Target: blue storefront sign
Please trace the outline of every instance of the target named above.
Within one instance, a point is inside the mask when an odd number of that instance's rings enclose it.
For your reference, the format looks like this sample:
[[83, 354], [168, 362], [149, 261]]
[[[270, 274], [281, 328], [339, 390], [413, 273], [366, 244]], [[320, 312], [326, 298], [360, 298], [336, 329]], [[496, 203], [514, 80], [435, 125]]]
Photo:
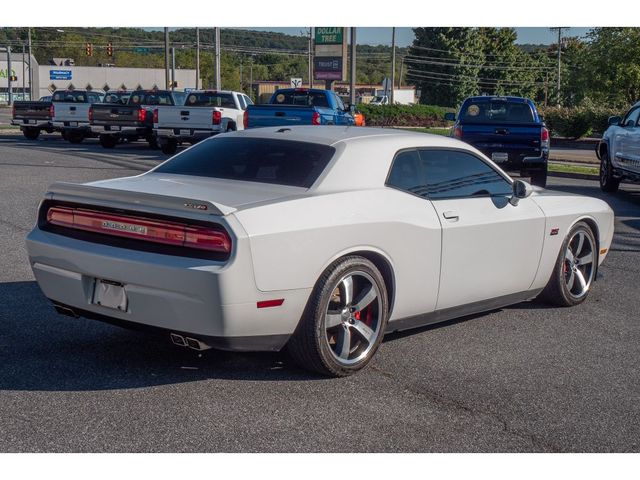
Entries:
[[72, 78], [72, 71], [70, 70], [50, 70], [50, 80], [71, 80]]

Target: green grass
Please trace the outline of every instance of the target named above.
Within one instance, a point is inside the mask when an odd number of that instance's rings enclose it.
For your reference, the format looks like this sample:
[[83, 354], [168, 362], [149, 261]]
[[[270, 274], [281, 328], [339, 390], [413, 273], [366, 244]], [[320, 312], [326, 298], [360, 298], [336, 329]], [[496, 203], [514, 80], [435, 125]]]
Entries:
[[449, 135], [450, 129], [448, 128], [414, 128], [398, 127], [398, 128], [415, 132], [434, 134], [438, 135], [447, 136]]
[[19, 130], [19, 127], [17, 126], [12, 125], [8, 124], [0, 124], [0, 130]]
[[561, 164], [549, 163], [548, 170], [552, 172], [571, 173], [583, 174], [588, 175], [599, 176], [599, 167], [589, 167], [579, 166], [567, 164]]

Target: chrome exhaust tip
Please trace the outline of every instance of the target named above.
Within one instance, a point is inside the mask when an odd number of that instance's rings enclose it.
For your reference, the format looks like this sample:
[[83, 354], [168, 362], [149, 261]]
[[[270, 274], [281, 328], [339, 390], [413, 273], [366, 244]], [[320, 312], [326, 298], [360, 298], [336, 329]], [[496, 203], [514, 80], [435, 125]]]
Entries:
[[54, 304], [54, 307], [57, 313], [63, 315], [68, 316], [74, 318], [79, 318], [79, 315], [72, 309], [68, 307], [56, 304]]
[[181, 335], [173, 333], [171, 333], [170, 336], [172, 343], [178, 346], [185, 347], [187, 346], [187, 344], [184, 337]]
[[200, 351], [207, 350], [211, 348], [210, 346], [206, 344], [199, 340], [189, 337], [185, 337], [184, 339], [186, 342], [186, 346], [192, 349]]

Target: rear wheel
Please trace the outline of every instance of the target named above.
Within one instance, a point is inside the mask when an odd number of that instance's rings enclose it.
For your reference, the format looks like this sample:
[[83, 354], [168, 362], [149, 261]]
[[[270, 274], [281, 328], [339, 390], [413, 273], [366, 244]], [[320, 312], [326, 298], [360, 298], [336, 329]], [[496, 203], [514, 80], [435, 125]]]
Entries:
[[177, 141], [174, 139], [170, 139], [163, 143], [161, 145], [161, 151], [165, 154], [171, 155], [175, 153], [177, 150]]
[[99, 141], [102, 147], [110, 149], [115, 147], [117, 143], [118, 139], [114, 136], [112, 135], [107, 135], [101, 134], [99, 137]]
[[620, 180], [613, 177], [613, 168], [607, 151], [601, 153], [600, 173], [599, 177], [601, 190], [605, 192], [612, 193], [616, 192], [619, 188]]
[[302, 318], [287, 346], [290, 355], [301, 367], [326, 375], [339, 377], [353, 374], [366, 366], [377, 350], [382, 340], [388, 321], [388, 298], [383, 277], [373, 263], [362, 257], [350, 256], [337, 261], [324, 272], [314, 288]]
[[150, 148], [155, 150], [159, 148], [159, 145], [156, 137], [155, 136], [151, 136], [146, 138]]
[[585, 222], [578, 222], [570, 231], [564, 241], [556, 262], [552, 275], [547, 285], [541, 294], [540, 299], [549, 303], [560, 306], [571, 306], [579, 304], [586, 299], [595, 276], [598, 254], [596, 240], [590, 227]]
[[84, 139], [85, 138], [84, 134], [76, 132], [71, 132], [67, 133], [67, 139], [70, 143], [77, 144], [81, 143]]
[[537, 170], [531, 173], [531, 184], [539, 187], [546, 188], [547, 182], [547, 170], [546, 165], [544, 169]]
[[34, 140], [38, 138], [40, 133], [40, 130], [36, 128], [25, 128], [23, 131], [24, 138], [25, 137], [30, 140]]

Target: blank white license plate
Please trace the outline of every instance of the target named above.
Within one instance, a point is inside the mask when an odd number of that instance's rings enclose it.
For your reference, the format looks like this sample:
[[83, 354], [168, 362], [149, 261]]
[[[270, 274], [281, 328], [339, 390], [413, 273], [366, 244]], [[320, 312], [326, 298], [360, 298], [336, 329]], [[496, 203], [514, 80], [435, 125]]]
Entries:
[[173, 130], [165, 129], [157, 129], [156, 131], [158, 135], [165, 136], [173, 136], [174, 134]]
[[120, 283], [107, 280], [96, 279], [93, 294], [92, 303], [98, 305], [109, 308], [125, 311], [127, 310], [128, 301], [124, 285]]
[[78, 124], [78, 122], [69, 122], [69, 126], [77, 126]]
[[190, 136], [191, 135], [191, 131], [188, 129], [180, 129], [179, 132], [180, 135]]
[[29, 120], [28, 123], [35, 124], [37, 123], [37, 120]]
[[497, 163], [501, 162], [505, 162], [508, 161], [508, 153], [500, 152], [494, 152], [491, 157], [493, 161]]
[[122, 128], [119, 126], [109, 126], [108, 129], [110, 131], [118, 131]]

